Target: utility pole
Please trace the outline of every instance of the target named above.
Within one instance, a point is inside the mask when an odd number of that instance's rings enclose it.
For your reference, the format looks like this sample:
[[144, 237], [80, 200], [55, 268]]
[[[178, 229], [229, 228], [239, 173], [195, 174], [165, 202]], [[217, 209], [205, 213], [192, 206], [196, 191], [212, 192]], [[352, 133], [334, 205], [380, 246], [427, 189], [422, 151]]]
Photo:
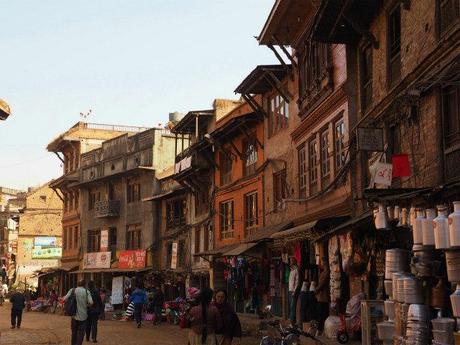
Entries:
[[6, 120], [9, 116], [11, 113], [10, 107], [9, 107], [8, 103], [1, 99], [0, 100], [0, 120]]

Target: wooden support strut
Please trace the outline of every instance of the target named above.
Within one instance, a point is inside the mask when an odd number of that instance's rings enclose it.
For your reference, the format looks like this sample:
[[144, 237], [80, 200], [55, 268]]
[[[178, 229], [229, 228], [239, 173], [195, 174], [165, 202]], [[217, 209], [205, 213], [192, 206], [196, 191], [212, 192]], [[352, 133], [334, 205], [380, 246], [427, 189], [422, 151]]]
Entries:
[[[279, 41], [275, 35], [272, 35], [272, 38], [276, 44], [276, 46], [277, 44], [286, 56], [287, 56], [294, 68], [297, 68], [298, 66], [297, 62], [291, 54], [286, 48], [283, 44], [279, 43]], [[294, 80], [294, 74], [290, 70], [291, 80]]]
[[64, 204], [64, 198], [61, 196], [56, 187], [51, 187], [56, 194], [61, 200]]
[[293, 98], [293, 96], [287, 90], [283, 90], [284, 87], [281, 83], [271, 71], [267, 71], [267, 74], [265, 75], [265, 79], [269, 82], [271, 86], [277, 90], [287, 103], [291, 103], [290, 102]]
[[249, 94], [242, 94], [243, 99], [246, 101], [255, 112], [259, 112], [263, 114], [264, 117], [268, 118], [268, 114], [265, 111], [262, 106], [260, 106], [254, 98]]
[[220, 169], [220, 167], [214, 159], [213, 155], [209, 155], [209, 157], [207, 154], [203, 154], [204, 159], [212, 166], [215, 166], [219, 171]]
[[60, 159], [62, 163], [65, 164], [65, 160], [57, 153], [59, 152], [54, 152], [55, 154], [59, 159], [59, 161]]
[[[242, 125], [238, 128], [242, 129], [243, 134], [245, 135], [248, 140], [252, 139], [248, 132], [248, 130], [246, 126]], [[254, 138], [261, 149], [264, 149], [264, 147], [262, 143], [259, 140], [257, 136], [258, 135], [254, 135]]]
[[230, 144], [237, 154], [242, 161], [244, 160], [244, 156], [238, 149], [235, 145], [232, 140], [230, 140]]
[[370, 42], [371, 42], [374, 49], [379, 49], [379, 43], [373, 34], [369, 31], [363, 28], [363, 27], [360, 23], [359, 19], [358, 19], [354, 17], [350, 17], [344, 13], [343, 12], [343, 17], [352, 27], [355, 31], [362, 35]]
[[286, 71], [287, 73], [289, 70], [289, 68], [281, 56], [278, 52], [274, 47], [272, 44], [268, 44], [268, 47], [272, 50], [276, 57], [280, 62]]

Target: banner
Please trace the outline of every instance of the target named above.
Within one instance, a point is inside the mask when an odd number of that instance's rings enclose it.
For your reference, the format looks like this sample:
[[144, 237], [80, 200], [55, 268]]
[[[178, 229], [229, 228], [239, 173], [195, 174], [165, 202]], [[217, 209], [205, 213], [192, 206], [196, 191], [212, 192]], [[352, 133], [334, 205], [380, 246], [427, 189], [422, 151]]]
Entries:
[[56, 237], [34, 237], [34, 246], [37, 247], [57, 247], [57, 241]]
[[119, 263], [118, 267], [124, 269], [130, 269], [145, 268], [146, 262], [146, 251], [144, 250], [129, 250], [127, 251], [121, 251], [119, 255]]
[[32, 258], [35, 259], [52, 259], [61, 258], [62, 256], [62, 248], [44, 248], [37, 246], [32, 249]]
[[122, 276], [117, 276], [119, 277], [114, 277], [112, 281], [112, 288], [111, 303], [114, 304], [122, 304], [123, 302], [123, 281], [124, 277]]
[[84, 256], [84, 260], [83, 265], [84, 269], [97, 268], [110, 268], [111, 260], [111, 252], [97, 252], [93, 253], [86, 253]]
[[374, 183], [379, 184], [390, 187], [392, 183], [392, 164], [377, 162], [376, 164], [376, 168], [374, 180]]
[[100, 244], [100, 248], [101, 252], [107, 251], [108, 249], [109, 243], [109, 235], [108, 230], [102, 230], [101, 233]]
[[178, 244], [177, 242], [173, 242], [172, 244], [172, 248], [171, 265], [171, 269], [176, 269], [177, 267], [177, 262], [178, 248]]

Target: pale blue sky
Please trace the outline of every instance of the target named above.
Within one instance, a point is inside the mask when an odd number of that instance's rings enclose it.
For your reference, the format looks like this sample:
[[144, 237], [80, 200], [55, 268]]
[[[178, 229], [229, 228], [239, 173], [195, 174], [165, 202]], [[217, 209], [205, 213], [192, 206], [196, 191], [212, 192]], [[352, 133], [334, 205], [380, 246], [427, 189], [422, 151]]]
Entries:
[[59, 160], [45, 149], [47, 144], [60, 133], [80, 120], [79, 113], [92, 109], [94, 113], [86, 120], [91, 122], [149, 126], [165, 123], [169, 112], [209, 108], [214, 98], [236, 98], [232, 91], [257, 64], [275, 63], [275, 57], [268, 48], [259, 46], [253, 37], [259, 34], [275, 0], [31, 0], [0, 0], [0, 41], [0, 96], [10, 104], [13, 114], [7, 121], [0, 123], [0, 185], [19, 188], [40, 184], [57, 177], [62, 173]]

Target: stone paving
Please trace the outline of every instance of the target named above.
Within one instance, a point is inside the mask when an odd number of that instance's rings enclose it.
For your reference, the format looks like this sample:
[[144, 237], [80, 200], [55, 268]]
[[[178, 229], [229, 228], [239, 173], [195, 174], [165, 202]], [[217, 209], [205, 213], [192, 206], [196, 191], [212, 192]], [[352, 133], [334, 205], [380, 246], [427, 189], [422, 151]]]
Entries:
[[[53, 345], [70, 344], [70, 318], [65, 316], [35, 312], [24, 312], [21, 329], [10, 329], [10, 308], [7, 302], [0, 309], [0, 345]], [[136, 345], [140, 344], [157, 345], [187, 345], [186, 336], [187, 330], [180, 329], [178, 326], [163, 324], [159, 326], [145, 325], [138, 330], [133, 322], [114, 321], [108, 320], [99, 322], [98, 344], [123, 345]], [[245, 337], [241, 340], [241, 345], [259, 345], [258, 339]]]

